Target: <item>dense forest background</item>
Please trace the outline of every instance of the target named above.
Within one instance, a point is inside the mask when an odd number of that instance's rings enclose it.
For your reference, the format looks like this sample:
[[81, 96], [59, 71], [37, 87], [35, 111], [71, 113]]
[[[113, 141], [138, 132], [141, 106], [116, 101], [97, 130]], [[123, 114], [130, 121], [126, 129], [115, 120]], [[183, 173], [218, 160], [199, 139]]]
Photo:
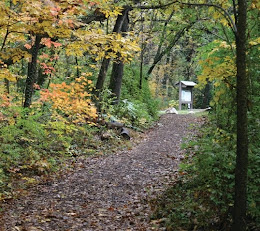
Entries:
[[[249, 163], [242, 168], [246, 171], [244, 185], [247, 189], [246, 204], [246, 214], [239, 227], [243, 227], [246, 219], [249, 230], [256, 230], [259, 223], [259, 161], [259, 126], [260, 101], [259, 92], [259, 16], [260, 4], [258, 0], [242, 1], [228, 0], [160, 1], [64, 0], [1, 0], [0, 5], [0, 106], [0, 198], [4, 199], [14, 196], [12, 191], [18, 179], [22, 179], [27, 184], [34, 184], [36, 175], [45, 175], [58, 169], [67, 158], [101, 152], [102, 141], [96, 139], [97, 134], [104, 133], [108, 123], [116, 121], [138, 131], [148, 127], [157, 119], [159, 110], [178, 105], [178, 88], [174, 85], [181, 80], [189, 80], [198, 83], [194, 91], [194, 108], [212, 107], [207, 124], [200, 132], [196, 140], [186, 142], [187, 157], [181, 166], [180, 184], [168, 191], [158, 207], [155, 218], [166, 217], [165, 224], [169, 230], [174, 230], [178, 227], [188, 230], [219, 225], [219, 230], [227, 230], [231, 223], [234, 205], [236, 159], [241, 149]], [[243, 85], [237, 85], [239, 67], [244, 67], [245, 72]], [[235, 144], [246, 139], [245, 152]], [[245, 59], [237, 59], [244, 51]], [[248, 132], [242, 132], [242, 136], [237, 136], [245, 127]], [[122, 140], [114, 139], [117, 144], [122, 145]], [[246, 123], [241, 122], [244, 117], [248, 119]], [[180, 197], [171, 197], [177, 193]], [[242, 17], [247, 14], [247, 21]], [[243, 92], [241, 100], [239, 92]]]

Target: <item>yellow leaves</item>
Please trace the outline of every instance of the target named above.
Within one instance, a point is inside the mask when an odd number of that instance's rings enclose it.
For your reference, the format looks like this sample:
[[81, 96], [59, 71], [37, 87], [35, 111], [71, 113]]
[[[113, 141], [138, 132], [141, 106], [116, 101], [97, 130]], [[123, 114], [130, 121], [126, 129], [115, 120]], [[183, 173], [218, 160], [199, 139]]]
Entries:
[[[219, 46], [221, 48], [226, 48], [231, 49], [230, 44], [229, 45], [226, 41], [222, 41]], [[234, 44], [231, 45], [234, 46]]]
[[19, 4], [19, 0], [12, 0], [12, 1], [15, 6], [18, 2]]
[[251, 7], [252, 9], [256, 9], [260, 10], [260, 4], [259, 0], [252, 0]]
[[256, 46], [260, 44], [260, 37], [257, 38], [249, 41], [249, 45], [254, 46]]
[[33, 178], [29, 177], [23, 177], [22, 180], [26, 181], [26, 184], [29, 185], [33, 185], [37, 183], [37, 180]]
[[[83, 29], [85, 25], [78, 19], [86, 16], [91, 12], [86, 9], [96, 10], [97, 9], [108, 17], [114, 17], [121, 14], [122, 8], [116, 6], [109, 1], [105, 0], [81, 1], [75, 1], [69, 0], [59, 1], [45, 0], [41, 1], [35, 0], [16, 0], [12, 9], [7, 5], [0, 3], [0, 7], [4, 9], [0, 12], [4, 12], [3, 17], [1, 14], [0, 21], [2, 27], [0, 27], [0, 36], [4, 37], [8, 28], [12, 32], [8, 36], [8, 40], [16, 41], [18, 40], [24, 44], [25, 48], [31, 49], [32, 44], [28, 44], [28, 35], [39, 33], [50, 37], [67, 38], [66, 55], [83, 56], [86, 52], [91, 55], [95, 56], [96, 61], [104, 57], [109, 58], [117, 58], [119, 53], [122, 61], [129, 61], [136, 51], [141, 51], [133, 33], [130, 33], [125, 37], [118, 33], [106, 34], [106, 32], [100, 29], [94, 29], [96, 24], [91, 25], [90, 28]], [[18, 62], [21, 58], [30, 56], [20, 51], [14, 52], [14, 48], [7, 48], [5, 54], [0, 54], [1, 59], [7, 60], [11, 58], [14, 62]], [[41, 41], [49, 48], [62, 46], [61, 44], [53, 41], [49, 38]], [[75, 29], [77, 26], [81, 29]], [[72, 36], [74, 41], [71, 41]]]
[[16, 82], [16, 76], [10, 72], [10, 71], [7, 67], [7, 65], [0, 61], [0, 80], [1, 80], [5, 79], [12, 82]]
[[124, 62], [129, 61], [134, 54], [134, 52], [141, 51], [136, 40], [132, 33], [128, 33], [128, 36], [124, 37], [120, 33], [106, 34], [99, 30], [95, 30], [87, 31], [79, 30], [81, 31], [74, 32], [74, 36], [78, 37], [77, 41], [70, 43], [66, 46], [66, 55], [82, 56], [86, 52], [92, 55], [95, 55], [95, 60], [100, 60], [105, 57], [108, 58], [117, 58], [119, 53]]
[[214, 19], [217, 20], [223, 16], [219, 13], [220, 12], [215, 11], [212, 16], [213, 16]]
[[16, 76], [11, 73], [8, 69], [4, 68], [2, 69], [1, 67], [0, 72], [0, 80], [6, 79], [12, 82], [16, 82]]
[[0, 52], [0, 57], [4, 60], [12, 59], [13, 61], [13, 63], [19, 62], [22, 58], [30, 58], [31, 56], [28, 52], [23, 50], [19, 48], [10, 48], [3, 52]]
[[101, 9], [100, 12], [102, 12], [104, 14], [106, 18], [113, 17], [118, 16], [116, 15], [121, 15], [121, 13], [123, 9], [122, 7], [114, 7], [114, 9], [110, 8], [111, 9]]
[[214, 89], [214, 95], [210, 105], [216, 107], [221, 100], [222, 105], [229, 103], [227, 95], [234, 93], [236, 82], [236, 70], [235, 59], [231, 50], [231, 45], [224, 41], [215, 41], [210, 44], [207, 51], [211, 51], [204, 54], [207, 58], [203, 58], [203, 60], [200, 60], [199, 63], [201, 66], [202, 71], [198, 77], [198, 82], [200, 83], [196, 86], [201, 89], [209, 82], [213, 83]]
[[220, 82], [219, 82], [231, 77], [231, 78], [235, 78], [236, 74], [236, 70], [234, 60], [231, 56], [227, 56], [221, 61], [219, 58], [215, 57], [210, 57], [204, 60], [200, 60], [199, 63], [202, 67], [203, 68], [202, 72], [198, 77], [198, 81], [199, 83], [197, 87], [200, 88], [204, 87], [208, 80], [209, 81], [214, 82], [214, 86], [216, 87], [220, 86]]
[[224, 26], [228, 26], [229, 24], [229, 22], [225, 19], [227, 18], [223, 18], [220, 20], [220, 24], [221, 22]]

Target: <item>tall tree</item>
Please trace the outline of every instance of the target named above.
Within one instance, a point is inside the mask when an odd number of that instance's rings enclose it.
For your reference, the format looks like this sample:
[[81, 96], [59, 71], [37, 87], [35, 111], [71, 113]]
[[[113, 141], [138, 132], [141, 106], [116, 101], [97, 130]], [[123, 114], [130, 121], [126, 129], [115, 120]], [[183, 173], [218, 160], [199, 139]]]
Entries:
[[41, 39], [41, 35], [37, 34], [35, 37], [35, 42], [31, 50], [31, 56], [32, 54], [31, 62], [28, 63], [28, 73], [26, 81], [25, 96], [24, 107], [30, 107], [32, 99], [33, 91], [33, 85], [34, 85], [36, 81], [37, 69], [37, 59], [40, 45]]
[[[237, 79], [237, 142], [235, 178], [235, 194], [234, 201], [235, 199], [233, 218], [233, 224], [232, 231], [246, 231], [246, 219], [247, 197], [247, 183], [248, 161], [248, 133], [247, 126], [248, 128], [247, 115], [247, 101], [248, 89], [247, 91], [248, 82], [246, 70], [246, 32], [247, 10], [247, 0], [238, 0], [237, 24], [236, 43], [236, 57]], [[236, 10], [236, 6], [234, 6], [234, 10]]]
[[[104, 83], [106, 78], [107, 72], [111, 58], [105, 57], [104, 57], [102, 62], [98, 76], [98, 78], [96, 84], [96, 90], [97, 96], [99, 93], [103, 88]], [[122, 26], [126, 18], [127, 16], [128, 18], [128, 13], [131, 8], [126, 6], [120, 15], [118, 15], [113, 31], [115, 33], [120, 33], [121, 29], [122, 31]]]
[[[118, 57], [119, 58], [116, 63], [115, 61], [113, 64], [109, 87], [112, 91], [112, 92], [116, 97], [116, 102], [119, 102], [120, 97], [121, 89], [123, 74], [124, 64], [122, 60], [120, 58], [120, 54], [119, 52]], [[124, 19], [121, 30], [124, 37], [125, 33], [126, 31], [127, 33], [129, 26], [129, 19], [128, 14], [129, 10], [125, 12], [126, 16]]]
[[224, 16], [228, 22], [235, 36], [236, 48], [236, 59], [237, 81], [236, 91], [237, 115], [237, 142], [236, 155], [235, 178], [235, 190], [234, 203], [233, 220], [232, 231], [245, 231], [246, 229], [247, 194], [247, 186], [248, 164], [248, 123], [247, 112], [248, 90], [248, 80], [246, 70], [246, 44], [247, 40], [246, 36], [247, 22], [247, 0], [238, 0], [237, 4], [236, 1], [232, 0], [233, 5], [234, 21], [228, 11], [221, 6], [209, 3], [202, 4], [198, 3], [183, 3], [181, 4], [192, 6], [200, 6], [213, 7], [221, 11]]

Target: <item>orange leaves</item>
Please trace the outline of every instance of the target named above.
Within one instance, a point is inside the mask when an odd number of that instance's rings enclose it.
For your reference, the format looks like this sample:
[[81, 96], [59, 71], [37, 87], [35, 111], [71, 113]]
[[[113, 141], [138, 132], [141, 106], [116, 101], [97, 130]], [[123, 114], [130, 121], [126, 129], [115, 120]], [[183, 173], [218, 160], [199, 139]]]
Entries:
[[61, 10], [61, 8], [59, 7], [52, 7], [51, 9], [50, 7], [50, 12], [52, 16], [58, 16], [58, 15]]
[[45, 53], [42, 53], [39, 57], [38, 63], [39, 61], [41, 68], [42, 69], [44, 74], [48, 75], [49, 74], [51, 75], [56, 71], [54, 67], [53, 61], [60, 59], [58, 58], [60, 57], [56, 54], [51, 55], [51, 56]]
[[41, 44], [45, 45], [46, 47], [51, 48], [53, 46], [56, 48], [62, 46], [62, 44], [60, 43], [51, 41], [51, 38], [44, 38], [41, 40]]
[[43, 68], [43, 73], [47, 75], [48, 74], [53, 74], [51, 73], [55, 72], [55, 68], [51, 66], [49, 66], [45, 63], [40, 63], [42, 70]]
[[24, 47], [29, 50], [29, 48], [30, 50], [32, 46], [29, 44], [25, 44]]
[[33, 89], [40, 90], [40, 86], [38, 84], [34, 83], [33, 85]]
[[3, 94], [1, 95], [0, 96], [0, 107], [9, 107], [11, 104], [11, 99], [7, 94]]
[[93, 123], [97, 117], [97, 111], [90, 98], [91, 95], [86, 91], [86, 86], [89, 87], [92, 82], [88, 80], [84, 77], [76, 78], [76, 82], [68, 84], [64, 82], [59, 84], [51, 84], [50, 86], [51, 90], [41, 90], [41, 102], [50, 102], [52, 105], [52, 109], [56, 111], [61, 118], [65, 119], [69, 122], [76, 123]]

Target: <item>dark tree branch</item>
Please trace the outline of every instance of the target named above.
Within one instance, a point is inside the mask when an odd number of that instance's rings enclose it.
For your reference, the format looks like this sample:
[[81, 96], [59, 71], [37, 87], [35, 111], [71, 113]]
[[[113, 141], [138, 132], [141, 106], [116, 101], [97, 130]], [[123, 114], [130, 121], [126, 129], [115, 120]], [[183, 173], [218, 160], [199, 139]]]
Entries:
[[187, 31], [197, 22], [193, 22], [187, 26], [183, 28], [179, 31], [177, 33], [174, 37], [170, 43], [168, 47], [164, 48], [166, 49], [161, 52], [161, 53], [156, 56], [152, 65], [149, 69], [147, 73], [147, 77], [151, 74], [153, 70], [156, 65], [162, 58], [165, 54], [168, 54], [173, 47], [185, 32], [186, 31]]
[[221, 6], [209, 3], [186, 3], [178, 1], [177, 1], [179, 4], [193, 6], [198, 6], [213, 7], [219, 9], [223, 14], [230, 24], [231, 26], [231, 28], [236, 36], [237, 33], [237, 28], [235, 23], [227, 11], [223, 8]]
[[146, 6], [143, 5], [139, 6], [135, 6], [132, 8], [143, 9], [162, 9], [174, 4], [174, 3], [178, 3], [178, 1], [176, 0], [169, 3], [165, 4], [154, 5]]

